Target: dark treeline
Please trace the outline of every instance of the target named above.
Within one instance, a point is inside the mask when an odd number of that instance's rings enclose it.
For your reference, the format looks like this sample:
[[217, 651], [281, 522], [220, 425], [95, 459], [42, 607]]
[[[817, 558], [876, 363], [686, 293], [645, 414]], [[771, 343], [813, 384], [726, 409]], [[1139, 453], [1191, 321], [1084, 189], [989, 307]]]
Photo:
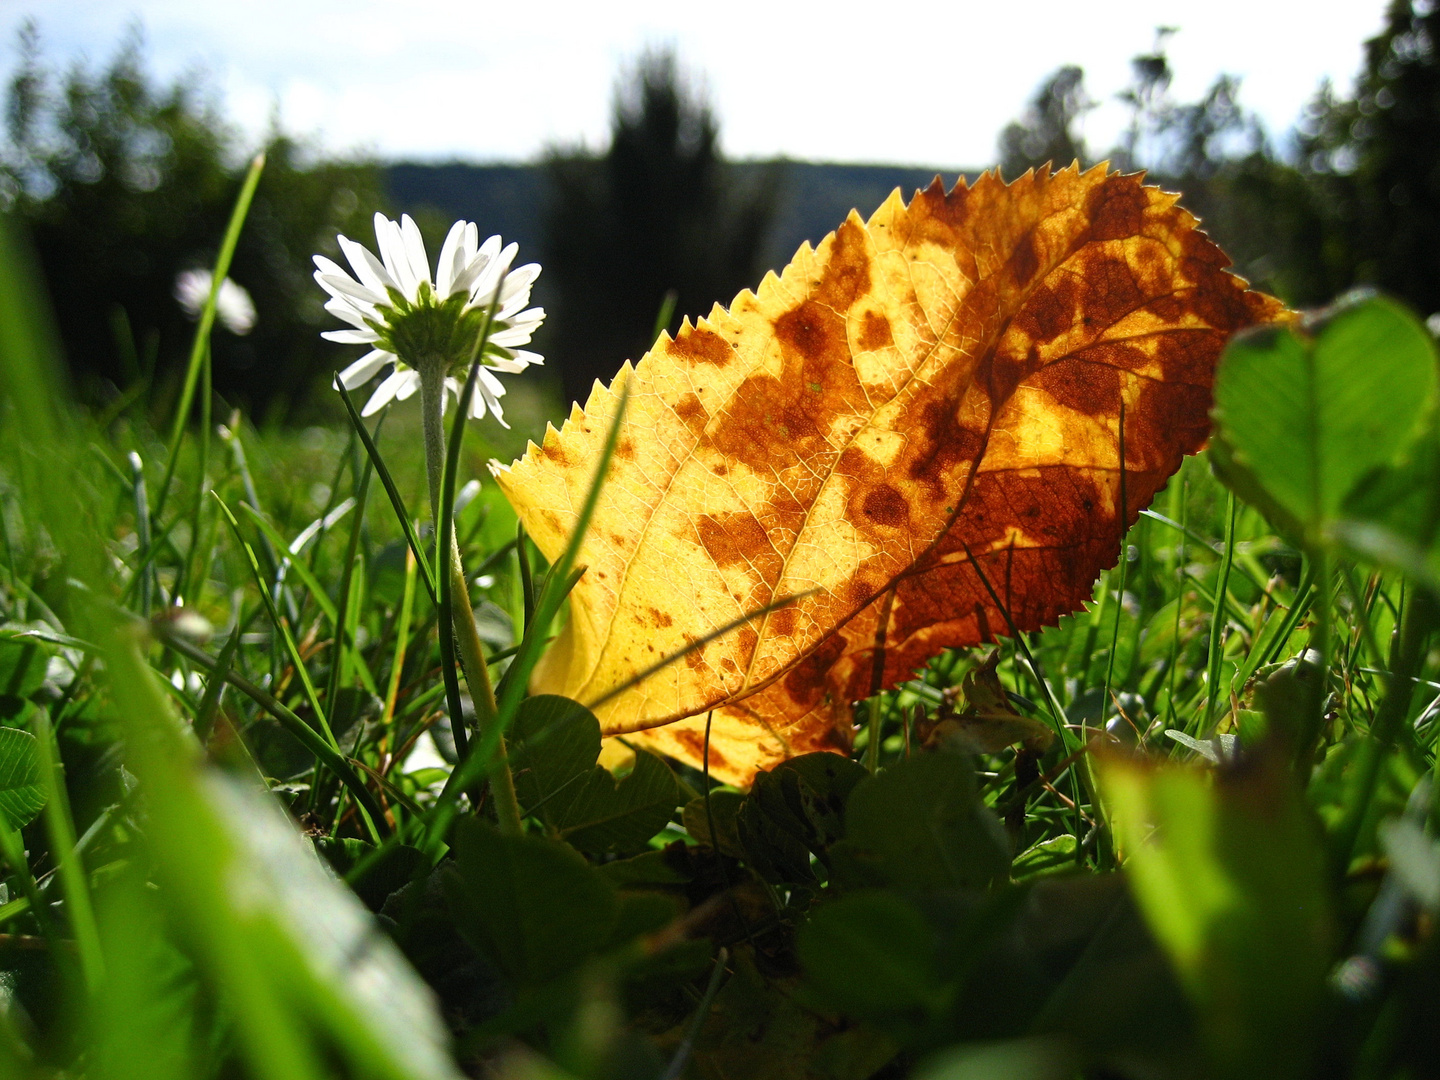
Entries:
[[1080, 120], [1092, 105], [1079, 67], [1065, 67], [1043, 83], [1023, 116], [1000, 137], [1000, 163], [1008, 176], [1047, 160], [1088, 162], [1104, 155], [1121, 167], [1146, 168], [1157, 182], [1179, 191], [1248, 278], [1297, 306], [1319, 305], [1354, 285], [1375, 285], [1405, 299], [1423, 315], [1440, 310], [1440, 6], [1413, 0], [1392, 0], [1382, 33], [1365, 44], [1361, 71], [1351, 96], [1326, 83], [1318, 90], [1295, 129], [1276, 142], [1243, 105], [1242, 86], [1233, 76], [1220, 76], [1198, 102], [1178, 102], [1170, 92], [1172, 71], [1163, 45], [1171, 30], [1161, 30], [1152, 53], [1135, 58], [1131, 86], [1123, 93], [1132, 118], [1120, 146], [1095, 155], [1079, 136]]
[[[26, 221], [49, 288], [65, 350], [83, 396], [100, 401], [145, 379], [164, 400], [189, 352], [193, 328], [174, 296], [178, 273], [212, 266], [248, 162], [245, 146], [195, 76], [161, 89], [144, 69], [140, 41], [133, 34], [101, 71], [72, 67], [62, 76], [44, 62], [33, 27], [21, 32], [21, 61], [6, 102], [7, 139], [0, 151], [0, 204]], [[366, 236], [370, 216], [382, 196], [382, 173], [374, 163], [314, 160], [306, 148], [277, 132], [266, 140], [267, 164], [229, 274], [251, 294], [259, 316], [248, 335], [217, 329], [213, 343], [214, 389], [224, 398], [262, 413], [285, 409], [312, 386], [318, 371], [336, 367], [350, 350], [321, 341], [319, 332], [334, 323], [322, 310], [323, 297], [310, 280], [312, 252], [339, 257], [336, 231]]]
[[[818, 241], [853, 206], [867, 214], [897, 184], [907, 192], [935, 175], [921, 168], [726, 161], [714, 110], [669, 53], [649, 53], [616, 82], [609, 145], [596, 153], [557, 147], [539, 165], [398, 165], [322, 160], [276, 131], [268, 140], [269, 163], [230, 276], [251, 292], [260, 315], [251, 334], [215, 334], [215, 390], [228, 401], [295, 418], [351, 352], [320, 341], [323, 295], [308, 282], [312, 252], [335, 253], [336, 231], [370, 242], [372, 211], [412, 212], [431, 244], [461, 215], [522, 244], [522, 255], [544, 263], [534, 298], [552, 313], [535, 342], [568, 397], [584, 400], [591, 384], [644, 352], [668, 295], [674, 298], [671, 329], [785, 264], [801, 240]], [[1273, 138], [1244, 106], [1240, 81], [1222, 75], [1197, 102], [1175, 99], [1164, 29], [1151, 52], [1136, 58], [1124, 100], [1131, 118], [1117, 147], [1091, 147], [1082, 136], [1084, 116], [1094, 105], [1081, 66], [1064, 66], [1044, 81], [1021, 116], [1000, 134], [996, 159], [1007, 179], [1039, 164], [1108, 159], [1121, 168], [1142, 168], [1183, 197], [1250, 280], [1297, 305], [1321, 304], [1353, 285], [1374, 284], [1399, 295], [1425, 315], [1440, 307], [1440, 11], [1428, 3], [1394, 0], [1381, 35], [1365, 44], [1359, 76], [1350, 94], [1322, 85], [1293, 132]], [[7, 103], [8, 138], [0, 154], [0, 201], [27, 221], [50, 286], [68, 355], [86, 396], [102, 401], [148, 378], [162, 401], [188, 351], [191, 328], [173, 296], [176, 274], [212, 261], [246, 163], [240, 139], [193, 77], [161, 89], [147, 76], [134, 38], [98, 73], [75, 66], [62, 75], [44, 63], [34, 31], [27, 31]]]

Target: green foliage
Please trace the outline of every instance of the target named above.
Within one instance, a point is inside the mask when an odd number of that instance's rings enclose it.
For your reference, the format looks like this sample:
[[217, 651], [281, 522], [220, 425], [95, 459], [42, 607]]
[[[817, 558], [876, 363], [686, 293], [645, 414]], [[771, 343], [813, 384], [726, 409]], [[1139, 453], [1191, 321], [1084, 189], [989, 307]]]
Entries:
[[1127, 871], [1138, 903], [1196, 1005], [1217, 1076], [1308, 1076], [1314, 1064], [1316, 1030], [1333, 935], [1324, 857], [1312, 818], [1274, 754], [1260, 750], [1247, 771], [1213, 777], [1194, 769], [1152, 770], [1117, 761], [1105, 764], [1101, 774], [1117, 843], [1128, 854]]
[[619, 782], [597, 762], [601, 747], [600, 726], [593, 714], [579, 704], [551, 694], [526, 699], [517, 713], [512, 729], [511, 763], [522, 808], [542, 819], [551, 835], [564, 839], [584, 852], [640, 850], [652, 836], [665, 827], [680, 799], [680, 791], [668, 766], [652, 754], [638, 752], [633, 770]]
[[543, 984], [571, 970], [606, 943], [616, 920], [618, 905], [614, 887], [568, 845], [538, 836], [507, 837], [481, 823], [467, 820], [459, 823], [455, 836], [455, 862], [445, 878], [445, 890], [461, 933], [521, 988]]
[[1303, 543], [1315, 545], [1320, 531], [1344, 515], [1347, 502], [1364, 481], [1361, 499], [1402, 461], [1428, 457], [1417, 443], [1431, 428], [1440, 373], [1433, 338], [1406, 310], [1377, 296], [1342, 303], [1300, 334], [1286, 327], [1265, 328], [1240, 337], [1227, 350], [1218, 373], [1214, 415], [1218, 435], [1212, 450], [1217, 469], [1246, 499], [1259, 506]]
[[30, 823], [45, 805], [46, 799], [34, 737], [28, 732], [8, 727], [0, 727], [0, 815], [4, 816], [12, 829], [18, 829]]

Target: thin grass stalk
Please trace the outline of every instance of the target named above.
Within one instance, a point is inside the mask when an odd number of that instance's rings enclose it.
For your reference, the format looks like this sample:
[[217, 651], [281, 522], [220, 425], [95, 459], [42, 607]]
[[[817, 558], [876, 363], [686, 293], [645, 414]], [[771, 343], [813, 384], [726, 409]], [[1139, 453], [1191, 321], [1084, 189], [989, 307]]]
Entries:
[[132, 450], [128, 456], [133, 478], [133, 496], [136, 518], [137, 555], [140, 560], [140, 569], [136, 571], [140, 585], [140, 610], [145, 617], [149, 617], [153, 601], [154, 587], [154, 572], [151, 562], [151, 534], [148, 496], [141, 456]]
[[402, 598], [395, 629], [396, 646], [393, 654], [381, 722], [383, 728], [388, 730], [393, 717], [406, 655], [417, 573], [417, 564], [413, 554], [407, 548]]
[[629, 383], [621, 389], [618, 403], [584, 503], [566, 547], [559, 560], [551, 566], [539, 592], [535, 621], [527, 627], [514, 659], [499, 684], [497, 696], [497, 723], [483, 733], [447, 779], [433, 811], [427, 835], [433, 848], [444, 834], [454, 815], [454, 801], [459, 792], [489, 771], [495, 744], [514, 716], [526, 692], [526, 683], [548, 639], [548, 629], [564, 601], [586, 568], [575, 566], [578, 552], [591, 520], [618, 441], [620, 428], [628, 403]]
[[207, 744], [221, 701], [226, 680], [233, 666], [241, 640], [242, 622], [237, 616], [234, 629], [229, 639], [223, 647], [219, 656], [216, 670], [212, 673], [196, 712], [193, 727], [197, 739], [203, 747]]
[[1215, 712], [1221, 700], [1220, 675], [1223, 662], [1223, 632], [1226, 621], [1225, 601], [1228, 594], [1228, 584], [1233, 558], [1237, 503], [1234, 493], [1230, 490], [1227, 494], [1227, 521], [1224, 549], [1214, 596], [1207, 657], [1207, 695], [1203, 731], [1208, 732], [1213, 724]]
[[281, 639], [284, 648], [302, 686], [307, 702], [314, 713], [318, 724], [326, 742], [338, 753], [339, 747], [331, 729], [326, 711], [321, 705], [317, 692], [288, 625], [279, 612], [267, 588], [253, 549], [244, 539], [239, 530], [238, 521], [216, 494], [215, 499], [220, 506], [249, 564], [272, 623]]
[[44, 813], [52, 854], [57, 863], [66, 902], [66, 915], [74, 937], [84, 982], [91, 996], [98, 993], [104, 982], [104, 961], [87, 878], [82, 859], [76, 849], [76, 837], [68, 795], [63, 778], [63, 769], [48, 712], [42, 707], [33, 712], [32, 726], [36, 740], [43, 784], [47, 798]]
[[1182, 617], [1184, 606], [1187, 528], [1185, 523], [1188, 510], [1188, 477], [1179, 478], [1175, 497], [1179, 503], [1179, 523], [1180, 537], [1178, 547], [1178, 557], [1174, 567], [1177, 577], [1176, 607], [1174, 633], [1169, 664], [1166, 706], [1169, 716], [1168, 727], [1178, 727], [1174, 701], [1176, 676], [1179, 665]]
[[[350, 792], [364, 812], [362, 816], [374, 841], [380, 843], [388, 827], [382, 810], [343, 754], [310, 725], [274, 697], [231, 669], [223, 676], [227, 682], [250, 698], [279, 722], [283, 728], [335, 773]], [[195, 645], [177, 636], [162, 624], [155, 627], [167, 646], [208, 671], [215, 673], [220, 671], [220, 663]]]
[[[1408, 713], [1410, 701], [1416, 684], [1414, 677], [1423, 658], [1425, 646], [1440, 617], [1435, 598], [1424, 590], [1416, 590], [1406, 608], [1391, 673], [1386, 682], [1386, 692], [1370, 730], [1370, 736], [1362, 743], [1355, 800], [1349, 808], [1334, 849], [1340, 856], [1339, 872], [1344, 873], [1357, 852], [1357, 844], [1377, 786], [1383, 761]], [[1323, 708], [1324, 665], [1322, 660], [1321, 669], [1322, 677], [1316, 680], [1322, 689], [1321, 699]]]
[[202, 355], [208, 351], [221, 285], [228, 273], [244, 222], [248, 214], [266, 159], [263, 151], [252, 160], [233, 209], [212, 273], [211, 290], [198, 322], [181, 394], [177, 402], [169, 438], [166, 468], [152, 517], [158, 521], [162, 515], [176, 468], [185, 425], [189, 415], [202, 364]]
[[200, 397], [201, 418], [197, 440], [197, 460], [190, 543], [175, 590], [177, 598], [185, 596], [187, 606], [194, 608], [200, 605], [203, 579], [196, 583], [197, 562], [201, 553], [206, 550], [203, 543], [201, 524], [208, 478], [213, 396], [212, 373], [212, 351], [207, 338], [202, 365]]
[[406, 537], [407, 543], [418, 564], [423, 582], [432, 601], [438, 604], [439, 596], [436, 581], [404, 501], [379, 452], [353, 403], [348, 391], [337, 381], [335, 385], [346, 408], [352, 427], [365, 449], [390, 499], [393, 509]]
[[[502, 832], [517, 836], [523, 834], [523, 820], [509, 765], [503, 730], [498, 723], [496, 702], [470, 602], [468, 584], [461, 559], [454, 523], [454, 506], [459, 457], [465, 430], [465, 423], [475, 389], [482, 354], [493, 317], [493, 305], [455, 413], [441, 483], [441, 505], [437, 520], [437, 538], [440, 548], [436, 563], [449, 569], [442, 581], [441, 633], [453, 628], [475, 709], [478, 732], [495, 732], [490, 771], [498, 821]], [[455, 737], [457, 752], [463, 754], [464, 743], [458, 730]], [[451, 724], [463, 730], [463, 715]]]
[[1123, 397], [1120, 403], [1118, 429], [1119, 485], [1120, 512], [1118, 520], [1120, 552], [1117, 569], [1119, 579], [1116, 590], [1116, 603], [1112, 633], [1101, 700], [1100, 725], [1104, 729], [1110, 703], [1112, 682], [1122, 614], [1127, 570], [1127, 534], [1128, 498], [1126, 481], [1125, 416]]

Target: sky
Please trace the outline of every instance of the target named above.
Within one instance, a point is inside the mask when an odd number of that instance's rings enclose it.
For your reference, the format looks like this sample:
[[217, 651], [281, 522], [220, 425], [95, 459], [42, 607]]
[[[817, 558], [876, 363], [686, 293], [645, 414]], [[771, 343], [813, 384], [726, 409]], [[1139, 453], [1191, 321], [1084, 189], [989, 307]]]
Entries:
[[1156, 26], [1178, 27], [1168, 46], [1178, 98], [1192, 101], [1222, 72], [1243, 78], [1241, 99], [1277, 135], [1290, 129], [1324, 76], [1348, 90], [1360, 65], [1362, 41], [1380, 31], [1386, 0], [985, 0], [924, 0], [864, 4], [739, 0], [713, 4], [683, 0], [407, 0], [242, 0], [238, 3], [174, 0], [0, 0], [0, 78], [14, 70], [16, 31], [28, 17], [36, 20], [49, 58], [105, 62], [129, 27], [142, 28], [152, 71], [164, 78], [199, 70], [220, 95], [225, 111], [256, 139], [276, 114], [285, 130], [312, 138], [327, 151], [370, 153], [391, 160], [531, 161], [551, 146], [605, 145], [614, 79], [646, 47], [672, 47], [715, 107], [728, 156], [968, 167], [993, 161], [998, 132], [1019, 113], [1045, 75], [1064, 63], [1083, 65], [1090, 94], [1102, 103], [1085, 120], [1084, 133], [1093, 149], [1113, 146], [1127, 115], [1115, 97], [1129, 79], [1131, 57], [1152, 47]]

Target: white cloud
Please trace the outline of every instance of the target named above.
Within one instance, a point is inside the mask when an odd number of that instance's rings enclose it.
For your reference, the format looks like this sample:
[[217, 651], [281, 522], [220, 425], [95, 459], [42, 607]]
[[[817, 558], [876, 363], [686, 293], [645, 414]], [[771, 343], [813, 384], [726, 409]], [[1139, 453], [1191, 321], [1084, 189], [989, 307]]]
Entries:
[[[735, 0], [722, 6], [639, 0], [541, 2], [501, 5], [448, 0], [402, 4], [384, 0], [248, 0], [245, 4], [208, 5], [186, 0], [51, 0], [32, 9], [53, 57], [106, 59], [129, 23], [144, 25], [152, 65], [163, 76], [198, 67], [223, 90], [230, 113], [251, 132], [263, 130], [276, 103], [286, 128], [318, 135], [330, 149], [368, 148], [387, 156], [524, 159], [557, 142], [603, 143], [613, 82], [619, 66], [648, 44], [673, 43], [689, 68], [704, 75], [722, 120], [725, 148], [734, 155], [972, 165], [990, 160], [999, 129], [1019, 112], [1041, 78], [1064, 62], [1084, 65], [1091, 94], [1105, 102], [1086, 122], [1093, 145], [1109, 145], [1125, 121], [1113, 98], [1129, 78], [1129, 59], [1150, 46], [1157, 23], [1181, 27], [1169, 46], [1179, 96], [1194, 99], [1222, 70], [1244, 77], [1242, 99], [1276, 131], [1289, 127], [1324, 75], [1347, 87], [1360, 62], [1362, 41], [1380, 28], [1385, 0], [1324, 4], [1259, 0], [1119, 0], [1086, 4], [1056, 0], [1005, 4], [927, 0], [904, 5], [824, 5], [788, 0]], [[7, 2], [2, 30], [18, 26], [23, 12]]]

